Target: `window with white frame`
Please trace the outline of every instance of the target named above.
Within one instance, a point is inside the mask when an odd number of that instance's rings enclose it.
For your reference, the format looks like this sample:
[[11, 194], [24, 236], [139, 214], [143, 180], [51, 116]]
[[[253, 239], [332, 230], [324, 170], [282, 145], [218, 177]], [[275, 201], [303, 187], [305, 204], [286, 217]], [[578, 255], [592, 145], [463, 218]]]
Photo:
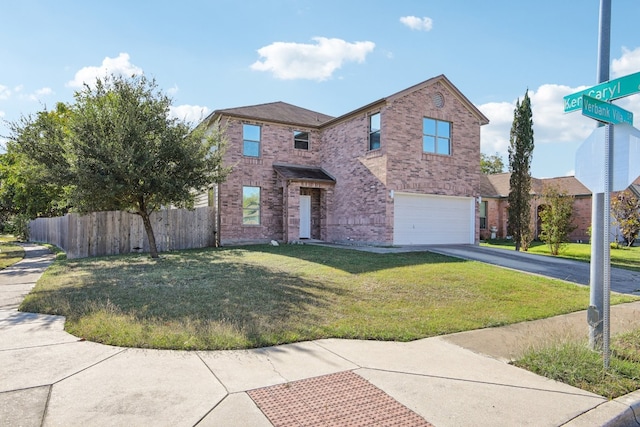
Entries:
[[257, 125], [243, 124], [243, 155], [251, 157], [260, 157], [261, 132], [261, 127]]
[[243, 210], [242, 217], [242, 221], [243, 225], [260, 225], [260, 187], [244, 186], [243, 189], [243, 195], [242, 206]]
[[451, 122], [444, 121], [428, 118], [423, 118], [423, 152], [428, 153], [432, 153], [444, 155], [451, 155]]

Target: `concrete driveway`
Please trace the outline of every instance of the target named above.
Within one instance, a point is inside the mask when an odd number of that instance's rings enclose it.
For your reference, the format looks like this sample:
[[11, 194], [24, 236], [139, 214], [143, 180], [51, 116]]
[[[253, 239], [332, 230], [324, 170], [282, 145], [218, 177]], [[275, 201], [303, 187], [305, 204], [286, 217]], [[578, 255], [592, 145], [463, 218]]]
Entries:
[[[566, 259], [523, 252], [518, 252], [514, 250], [498, 249], [472, 245], [448, 245], [446, 246], [435, 246], [423, 247], [421, 249], [454, 257], [478, 261], [503, 267], [559, 279], [588, 286], [590, 281], [590, 264]], [[633, 271], [617, 268], [611, 268], [610, 282], [612, 291], [620, 293], [640, 295], [640, 272]]]

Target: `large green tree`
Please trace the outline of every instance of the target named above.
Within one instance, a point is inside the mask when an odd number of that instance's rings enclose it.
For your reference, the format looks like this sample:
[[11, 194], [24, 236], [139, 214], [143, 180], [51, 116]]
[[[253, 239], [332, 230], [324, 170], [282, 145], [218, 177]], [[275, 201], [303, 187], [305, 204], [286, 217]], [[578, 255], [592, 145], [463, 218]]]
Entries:
[[52, 138], [47, 138], [45, 133], [33, 133], [31, 125], [39, 119], [27, 119], [14, 128], [15, 140], [20, 143], [24, 153], [46, 167], [50, 178], [71, 187], [70, 195], [76, 210], [83, 212], [110, 210], [125, 210], [141, 216], [147, 234], [151, 256], [157, 259], [158, 253], [150, 216], [154, 211], [170, 206], [189, 208], [193, 206], [195, 193], [207, 189], [211, 184], [223, 181], [230, 170], [221, 164], [227, 139], [218, 122], [206, 129], [202, 127], [193, 129], [185, 122], [169, 116], [170, 98], [158, 89], [156, 82], [143, 76], [122, 77], [111, 76], [97, 81], [93, 86], [86, 85], [75, 94], [75, 103], [66, 110], [68, 120], [58, 122], [50, 131]]
[[[69, 177], [69, 165], [63, 162], [65, 149], [58, 145], [62, 140], [67, 116], [67, 107], [63, 104], [58, 104], [55, 110], [41, 112], [31, 117], [23, 117], [18, 123], [11, 123], [10, 127], [16, 138], [7, 142], [4, 153], [0, 155], [0, 214], [4, 220], [16, 215], [22, 215], [29, 218], [57, 216], [67, 213], [69, 208], [68, 187], [62, 184], [63, 180], [54, 175], [61, 171], [65, 177]], [[56, 172], [43, 164], [60, 164], [60, 171]], [[58, 159], [52, 161], [52, 156]]]
[[496, 174], [504, 172], [504, 163], [502, 157], [497, 153], [492, 155], [488, 155], [484, 153], [481, 153], [480, 163], [481, 169], [482, 174]]
[[530, 235], [530, 206], [531, 176], [530, 169], [534, 145], [533, 120], [530, 99], [526, 90], [522, 103], [517, 99], [510, 136], [510, 143], [508, 147], [510, 179], [510, 192], [508, 197], [509, 207], [509, 226], [515, 242], [515, 249], [519, 252], [524, 240]]

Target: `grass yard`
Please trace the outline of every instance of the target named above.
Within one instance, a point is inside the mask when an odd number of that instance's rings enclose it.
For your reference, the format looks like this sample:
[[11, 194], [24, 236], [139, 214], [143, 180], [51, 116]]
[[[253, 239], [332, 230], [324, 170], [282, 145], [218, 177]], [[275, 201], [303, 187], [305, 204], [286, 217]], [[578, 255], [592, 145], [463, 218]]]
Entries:
[[[174, 349], [232, 349], [257, 347], [329, 337], [404, 341], [460, 331], [537, 319], [584, 309], [589, 303], [589, 289], [559, 281], [430, 253], [374, 254], [353, 250], [304, 245], [277, 246], [254, 246], [183, 251], [163, 254], [155, 261], [144, 254], [75, 260], [57, 260], [45, 273], [21, 305], [20, 310], [67, 316], [66, 331], [85, 339], [120, 346]], [[611, 303], [628, 302], [637, 298], [613, 294]]]
[[[631, 270], [640, 271], [640, 247], [622, 247], [610, 250], [611, 264], [612, 266]], [[589, 262], [591, 255], [591, 245], [582, 243], [568, 243], [560, 252], [559, 257], [567, 258], [585, 262]], [[483, 246], [514, 250], [515, 245], [512, 240], [488, 240], [481, 243], [482, 247]], [[528, 252], [536, 254], [548, 255], [551, 256], [548, 246], [544, 243], [540, 242], [533, 242]]]
[[[612, 399], [640, 389], [640, 329], [628, 333], [612, 337], [610, 342], [611, 352], [609, 369], [603, 369], [603, 355], [589, 350], [587, 342], [555, 342], [543, 348], [530, 350], [525, 356], [513, 364], [535, 373]], [[640, 247], [611, 249], [611, 266], [640, 271]], [[591, 245], [570, 243], [566, 245], [558, 256], [586, 262], [590, 261]], [[513, 241], [497, 240], [481, 243], [485, 246], [514, 250]], [[528, 252], [551, 256], [546, 243], [534, 242]]]
[[522, 358], [514, 363], [515, 365], [551, 379], [562, 382], [611, 399], [619, 397], [634, 391], [640, 389], [640, 329], [631, 332], [611, 337], [610, 345], [611, 351], [609, 369], [604, 368], [602, 354], [590, 350], [586, 342], [559, 342], [544, 348], [531, 350]]
[[0, 235], [0, 269], [3, 269], [12, 265], [20, 261], [24, 258], [24, 249], [20, 246], [14, 243], [16, 239], [9, 235]]

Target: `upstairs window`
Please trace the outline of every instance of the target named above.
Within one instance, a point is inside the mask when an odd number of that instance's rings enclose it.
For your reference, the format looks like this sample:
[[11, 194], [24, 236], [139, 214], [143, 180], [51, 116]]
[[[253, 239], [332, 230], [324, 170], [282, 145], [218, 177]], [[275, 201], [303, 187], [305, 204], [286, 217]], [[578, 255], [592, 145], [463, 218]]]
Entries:
[[261, 127], [256, 125], [243, 124], [243, 155], [251, 157], [259, 157], [260, 155], [261, 131]]
[[260, 225], [260, 187], [243, 186], [243, 199], [242, 203], [243, 209], [242, 221], [243, 225]]
[[434, 119], [427, 118], [423, 118], [423, 151], [426, 153], [432, 153], [444, 155], [451, 155], [451, 141], [450, 137], [451, 133], [451, 123]]
[[380, 148], [381, 144], [381, 132], [380, 113], [376, 113], [369, 116], [369, 150], [375, 150]]
[[294, 131], [294, 148], [297, 149], [304, 150], [308, 150], [309, 148], [309, 134], [308, 132], [300, 131]]

